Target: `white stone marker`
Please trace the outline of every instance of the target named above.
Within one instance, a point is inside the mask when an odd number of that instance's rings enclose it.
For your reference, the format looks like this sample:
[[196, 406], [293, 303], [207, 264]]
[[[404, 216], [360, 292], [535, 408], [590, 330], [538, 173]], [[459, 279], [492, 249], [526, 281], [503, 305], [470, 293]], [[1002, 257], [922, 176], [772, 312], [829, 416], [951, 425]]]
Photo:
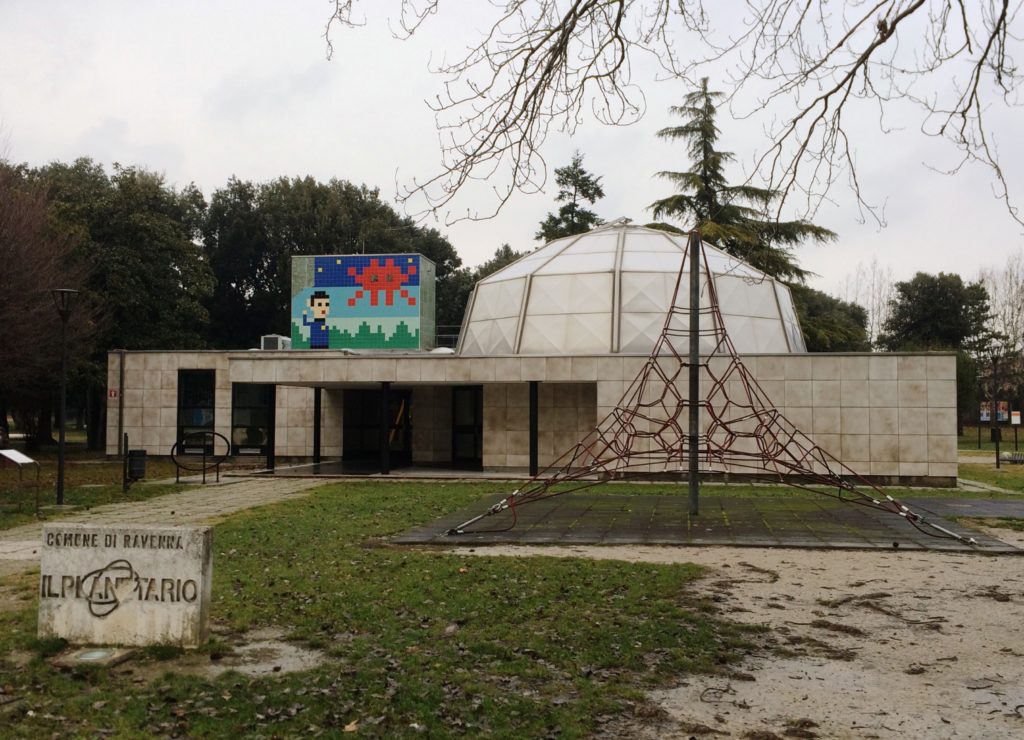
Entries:
[[185, 647], [197, 647], [207, 639], [212, 569], [212, 530], [208, 527], [117, 527], [77, 524], [48, 524], [43, 527], [38, 630], [39, 637], [61, 637], [73, 643], [119, 645], [176, 644]]

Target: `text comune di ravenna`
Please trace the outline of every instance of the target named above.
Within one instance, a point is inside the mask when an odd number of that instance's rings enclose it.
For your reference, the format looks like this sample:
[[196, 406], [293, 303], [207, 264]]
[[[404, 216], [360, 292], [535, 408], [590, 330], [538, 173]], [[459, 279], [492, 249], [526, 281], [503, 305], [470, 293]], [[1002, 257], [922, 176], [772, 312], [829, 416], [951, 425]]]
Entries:
[[58, 532], [48, 531], [45, 536], [45, 543], [48, 547], [67, 548], [84, 548], [117, 547], [133, 549], [184, 550], [183, 536], [175, 534], [125, 533], [120, 534], [112, 532], [105, 533], [84, 531]]

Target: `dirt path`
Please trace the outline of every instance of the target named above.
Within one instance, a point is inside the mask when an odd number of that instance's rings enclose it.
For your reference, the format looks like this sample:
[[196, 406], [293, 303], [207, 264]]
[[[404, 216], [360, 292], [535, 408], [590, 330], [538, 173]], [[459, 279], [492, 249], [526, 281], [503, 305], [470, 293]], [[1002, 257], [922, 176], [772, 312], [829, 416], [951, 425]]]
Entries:
[[[675, 689], [656, 692], [651, 697], [672, 719], [660, 723], [620, 728], [616, 732], [647, 738], [731, 736], [764, 739], [791, 737], [867, 738], [998, 738], [1024, 735], [1024, 557], [933, 553], [714, 548], [604, 547], [480, 547], [475, 554], [572, 556], [661, 563], [694, 562], [710, 568], [700, 585], [719, 601], [725, 616], [742, 622], [767, 625], [785, 656], [753, 655], [731, 678], [697, 676]], [[1024, 546], [1024, 534], [1002, 529], [990, 533], [1008, 543]]]

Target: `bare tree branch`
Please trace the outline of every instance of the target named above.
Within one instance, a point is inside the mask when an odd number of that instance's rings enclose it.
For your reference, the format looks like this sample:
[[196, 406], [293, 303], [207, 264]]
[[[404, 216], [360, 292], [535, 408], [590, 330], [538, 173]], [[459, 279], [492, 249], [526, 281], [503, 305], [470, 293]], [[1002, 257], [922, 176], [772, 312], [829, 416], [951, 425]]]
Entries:
[[868, 264], [858, 263], [853, 273], [847, 274], [840, 286], [839, 293], [841, 300], [859, 305], [865, 309], [868, 315], [867, 333], [870, 343], [876, 344], [883, 327], [889, 317], [891, 309], [891, 302], [895, 295], [894, 290], [895, 278], [891, 266], [882, 267], [876, 257]]
[[992, 332], [1005, 337], [1005, 346], [1008, 352], [1021, 351], [1024, 347], [1024, 247], [1013, 254], [1002, 264], [996, 267], [982, 269], [979, 274], [979, 278], [988, 292], [990, 305], [992, 312]]
[[[756, 0], [714, 3], [708, 10], [700, 0], [492, 0], [495, 19], [488, 31], [453, 62], [444, 62], [435, 70], [443, 79], [443, 90], [430, 103], [436, 115], [442, 154], [441, 171], [402, 192], [404, 202], [424, 197], [427, 211], [450, 218], [454, 195], [472, 181], [485, 180], [494, 188], [496, 213], [515, 191], [534, 192], [544, 184], [548, 172], [539, 150], [552, 131], [572, 133], [589, 114], [608, 125], [630, 125], [645, 114], [645, 97], [631, 70], [637, 55], [652, 53], [667, 72], [691, 82], [711, 69], [729, 69], [728, 100], [734, 116], [761, 120], [768, 139], [749, 173], [783, 195], [774, 205], [778, 212], [802, 199], [804, 214], [812, 214], [838, 180], [846, 177], [864, 213], [883, 220], [861, 191], [854, 133], [847, 120], [867, 102], [878, 107], [883, 132], [886, 112], [901, 117], [915, 105], [922, 132], [949, 141], [960, 154], [960, 163], [947, 171], [955, 174], [966, 163], [982, 163], [992, 174], [996, 196], [1004, 201], [1011, 217], [1023, 223], [1014, 204], [987, 116], [992, 106], [1017, 107], [1022, 78], [1014, 59], [1022, 0]], [[433, 15], [458, 12], [439, 0], [398, 0], [398, 37], [410, 37]], [[357, 25], [354, 14], [358, 0], [336, 0], [324, 33], [330, 54], [332, 27]], [[461, 215], [461, 219], [489, 217], [492, 213]]]

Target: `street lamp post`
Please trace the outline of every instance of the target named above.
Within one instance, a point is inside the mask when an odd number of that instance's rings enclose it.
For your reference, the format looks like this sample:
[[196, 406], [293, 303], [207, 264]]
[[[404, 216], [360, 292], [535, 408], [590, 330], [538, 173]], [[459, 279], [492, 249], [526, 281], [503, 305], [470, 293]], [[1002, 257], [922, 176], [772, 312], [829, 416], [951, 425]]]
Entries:
[[64, 505], [65, 441], [66, 413], [66, 389], [68, 356], [67, 345], [67, 325], [71, 313], [73, 301], [79, 291], [70, 289], [53, 289], [51, 293], [61, 321], [61, 374], [60, 397], [58, 451], [58, 471], [56, 497], [56, 505]]
[[997, 344], [992, 344], [989, 349], [992, 362], [992, 388], [990, 412], [990, 420], [991, 436], [995, 444], [995, 458], [996, 468], [1000, 469], [1000, 444], [1001, 430], [998, 424], [998, 408], [997, 404], [998, 394], [998, 366], [1002, 347]]

